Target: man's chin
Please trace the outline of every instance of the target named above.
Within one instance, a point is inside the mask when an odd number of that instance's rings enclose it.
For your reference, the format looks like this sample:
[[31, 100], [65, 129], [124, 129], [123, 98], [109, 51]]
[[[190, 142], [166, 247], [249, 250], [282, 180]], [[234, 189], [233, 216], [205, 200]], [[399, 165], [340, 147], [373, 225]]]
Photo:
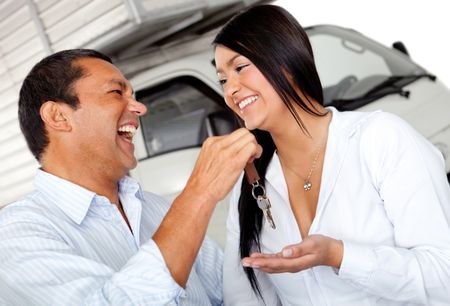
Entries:
[[116, 166], [116, 175], [120, 176], [117, 178], [119, 179], [124, 176], [129, 175], [130, 175], [130, 171], [137, 167], [137, 160], [135, 159], [126, 159], [128, 160], [123, 160], [118, 164]]
[[130, 165], [129, 170], [129, 171], [135, 169], [137, 166], [137, 161], [135, 158], [134, 163], [131, 164], [133, 165]]
[[136, 158], [133, 157], [133, 158], [128, 157], [126, 160], [122, 160], [122, 166], [128, 170], [128, 171], [133, 169], [136, 168], [137, 164], [137, 162]]
[[136, 168], [137, 164], [137, 160], [134, 154], [134, 147], [133, 150], [122, 150], [120, 158], [121, 160], [122, 166], [126, 168], [128, 171], [133, 169]]
[[136, 168], [138, 163], [136, 158], [134, 156], [133, 158], [128, 161], [127, 162], [127, 166], [126, 164], [128, 171], [132, 170]]

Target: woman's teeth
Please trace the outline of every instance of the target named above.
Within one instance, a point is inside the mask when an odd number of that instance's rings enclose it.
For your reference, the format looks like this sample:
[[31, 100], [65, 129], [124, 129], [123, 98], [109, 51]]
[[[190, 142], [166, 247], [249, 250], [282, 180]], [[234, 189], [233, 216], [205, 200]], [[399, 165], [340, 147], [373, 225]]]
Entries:
[[243, 109], [250, 104], [256, 101], [259, 97], [257, 96], [251, 96], [253, 97], [249, 97], [240, 102], [238, 105], [241, 110]]

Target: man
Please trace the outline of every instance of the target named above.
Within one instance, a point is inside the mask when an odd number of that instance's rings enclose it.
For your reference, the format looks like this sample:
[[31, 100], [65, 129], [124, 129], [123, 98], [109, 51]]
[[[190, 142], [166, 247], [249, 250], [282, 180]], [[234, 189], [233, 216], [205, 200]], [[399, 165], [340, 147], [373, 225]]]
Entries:
[[58, 52], [44, 59], [34, 67], [24, 81], [20, 92], [19, 105], [20, 125], [29, 147], [41, 166], [36, 175], [34, 192], [2, 210], [0, 217], [0, 296], [7, 305], [167, 305], [181, 304], [192, 305], [222, 305], [221, 274], [222, 254], [212, 242], [204, 239], [208, 222], [216, 203], [226, 196], [248, 162], [260, 156], [261, 150], [254, 138], [246, 129], [240, 129], [227, 136], [210, 138], [205, 141], [193, 172], [184, 190], [170, 206], [161, 197], [141, 191], [139, 184], [125, 174], [137, 165], [132, 138], [139, 125], [138, 117], [146, 113], [146, 107], [134, 99], [131, 85], [105, 55], [92, 50], [78, 49]]

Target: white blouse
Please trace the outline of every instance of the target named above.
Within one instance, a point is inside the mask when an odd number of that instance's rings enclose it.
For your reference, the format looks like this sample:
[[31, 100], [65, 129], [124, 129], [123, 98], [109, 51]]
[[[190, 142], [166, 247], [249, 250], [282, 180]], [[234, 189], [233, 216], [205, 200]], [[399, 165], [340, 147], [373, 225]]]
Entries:
[[[446, 176], [443, 158], [438, 150], [400, 118], [380, 111], [371, 113], [353, 112], [339, 112], [332, 108], [333, 116], [330, 125], [316, 215], [308, 234], [320, 234], [342, 240], [344, 244], [343, 261], [339, 270], [326, 266], [319, 266], [296, 273], [269, 274], [256, 270], [257, 278], [261, 286], [266, 305], [327, 305], [450, 305], [450, 189]], [[287, 187], [278, 157], [275, 153], [267, 169], [266, 182], [266, 191], [272, 205], [272, 214], [277, 227], [274, 231], [264, 220], [261, 235], [261, 252], [270, 253], [279, 252], [284, 246], [301, 242], [302, 238], [290, 207]], [[224, 305], [264, 305], [255, 296], [240, 263], [238, 202], [241, 183], [240, 179], [232, 192], [227, 228], [227, 240], [224, 265]]]

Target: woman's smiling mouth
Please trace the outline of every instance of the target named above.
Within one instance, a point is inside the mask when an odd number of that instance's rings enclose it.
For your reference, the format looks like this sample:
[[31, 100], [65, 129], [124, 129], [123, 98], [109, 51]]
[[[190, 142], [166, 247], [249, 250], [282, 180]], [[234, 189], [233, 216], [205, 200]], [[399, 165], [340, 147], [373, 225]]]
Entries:
[[236, 103], [239, 107], [241, 111], [242, 110], [249, 105], [256, 101], [259, 97], [258, 95], [253, 95], [255, 96], [246, 97], [248, 98], [243, 99]]

